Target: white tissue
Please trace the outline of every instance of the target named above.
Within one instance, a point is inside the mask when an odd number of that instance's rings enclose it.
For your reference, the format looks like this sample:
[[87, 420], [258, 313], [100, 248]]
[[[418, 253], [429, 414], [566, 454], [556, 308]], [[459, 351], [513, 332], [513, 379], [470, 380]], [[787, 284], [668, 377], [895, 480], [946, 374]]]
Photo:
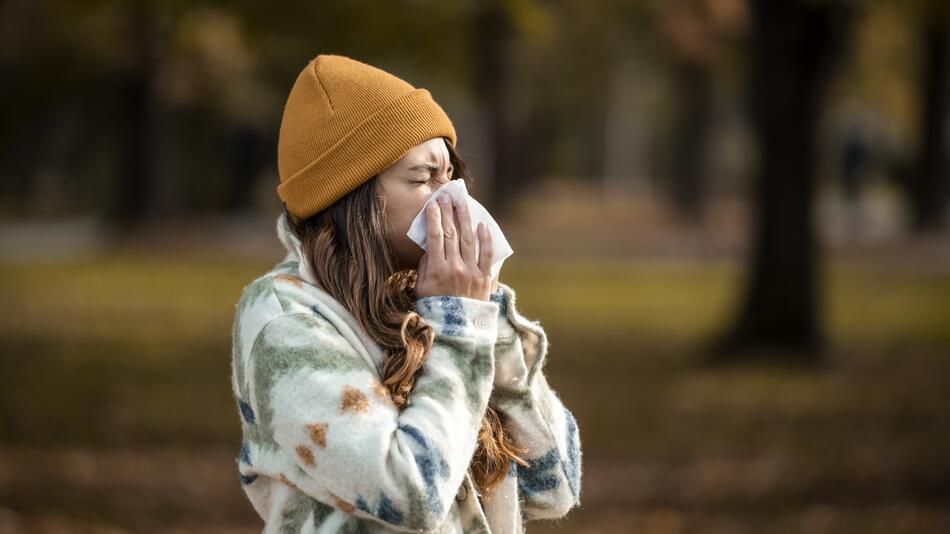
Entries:
[[478, 222], [483, 222], [491, 234], [493, 251], [493, 261], [491, 267], [492, 278], [497, 276], [505, 259], [512, 255], [513, 251], [499, 226], [484, 207], [468, 194], [464, 179], [453, 179], [432, 193], [429, 200], [425, 203], [414, 219], [406, 235], [420, 246], [423, 250], [427, 250], [426, 239], [426, 223], [425, 210], [429, 203], [434, 202], [443, 191], [455, 200], [464, 199], [469, 210], [472, 226], [472, 230], [476, 237], [476, 258], [478, 258], [479, 246], [476, 230]]

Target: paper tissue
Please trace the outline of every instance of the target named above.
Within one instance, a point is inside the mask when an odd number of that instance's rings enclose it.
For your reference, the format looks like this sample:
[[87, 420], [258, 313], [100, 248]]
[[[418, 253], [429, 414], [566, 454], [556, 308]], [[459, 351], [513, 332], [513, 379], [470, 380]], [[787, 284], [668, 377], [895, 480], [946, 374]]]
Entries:
[[445, 192], [455, 200], [464, 200], [468, 208], [472, 225], [472, 231], [476, 238], [476, 259], [479, 253], [479, 242], [476, 231], [478, 222], [483, 222], [491, 234], [493, 251], [493, 259], [491, 267], [492, 278], [497, 276], [505, 259], [512, 255], [513, 251], [501, 230], [499, 226], [484, 207], [468, 194], [464, 179], [453, 179], [433, 192], [431, 196], [414, 219], [406, 235], [420, 246], [423, 250], [427, 250], [426, 239], [426, 223], [425, 210], [429, 203], [435, 202], [439, 195]]

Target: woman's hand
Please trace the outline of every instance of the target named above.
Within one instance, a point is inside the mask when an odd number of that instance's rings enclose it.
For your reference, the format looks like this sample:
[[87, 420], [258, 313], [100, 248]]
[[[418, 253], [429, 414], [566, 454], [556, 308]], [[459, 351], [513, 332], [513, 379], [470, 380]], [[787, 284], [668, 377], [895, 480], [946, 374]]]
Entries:
[[[491, 236], [484, 224], [480, 222], [477, 227], [477, 232], [473, 234], [470, 214], [464, 202], [454, 208], [449, 195], [441, 193], [437, 202], [431, 202], [426, 208], [427, 239], [427, 251], [421, 256], [415, 290], [416, 298], [439, 295], [452, 295], [488, 301], [493, 288], [497, 288], [497, 278], [490, 276], [493, 253]], [[475, 239], [479, 242], [479, 258], [475, 257]]]

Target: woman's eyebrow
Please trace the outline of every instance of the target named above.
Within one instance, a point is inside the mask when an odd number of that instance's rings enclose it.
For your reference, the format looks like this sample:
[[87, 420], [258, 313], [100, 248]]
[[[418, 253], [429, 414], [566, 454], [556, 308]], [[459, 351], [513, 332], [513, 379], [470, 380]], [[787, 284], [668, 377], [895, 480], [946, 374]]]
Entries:
[[420, 164], [409, 168], [409, 170], [428, 170], [434, 172], [438, 170], [438, 166], [430, 163]]

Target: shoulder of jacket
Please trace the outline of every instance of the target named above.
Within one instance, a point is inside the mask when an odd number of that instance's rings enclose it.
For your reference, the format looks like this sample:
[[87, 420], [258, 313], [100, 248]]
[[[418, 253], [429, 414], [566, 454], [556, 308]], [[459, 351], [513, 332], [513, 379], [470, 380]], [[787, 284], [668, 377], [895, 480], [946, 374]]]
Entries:
[[246, 285], [241, 296], [240, 303], [250, 303], [263, 297], [272, 296], [277, 297], [283, 306], [299, 299], [300, 291], [294, 291], [303, 289], [304, 283], [292, 270], [283, 269], [278, 266], [270, 271], [259, 276]]
[[258, 332], [267, 324], [277, 319], [290, 316], [311, 316], [316, 323], [336, 331], [330, 319], [320, 312], [314, 304], [314, 300], [308, 296], [304, 283], [292, 273], [275, 269], [256, 278], [246, 285], [237, 305], [237, 314], [251, 320], [245, 321], [245, 324], [255, 324]]

